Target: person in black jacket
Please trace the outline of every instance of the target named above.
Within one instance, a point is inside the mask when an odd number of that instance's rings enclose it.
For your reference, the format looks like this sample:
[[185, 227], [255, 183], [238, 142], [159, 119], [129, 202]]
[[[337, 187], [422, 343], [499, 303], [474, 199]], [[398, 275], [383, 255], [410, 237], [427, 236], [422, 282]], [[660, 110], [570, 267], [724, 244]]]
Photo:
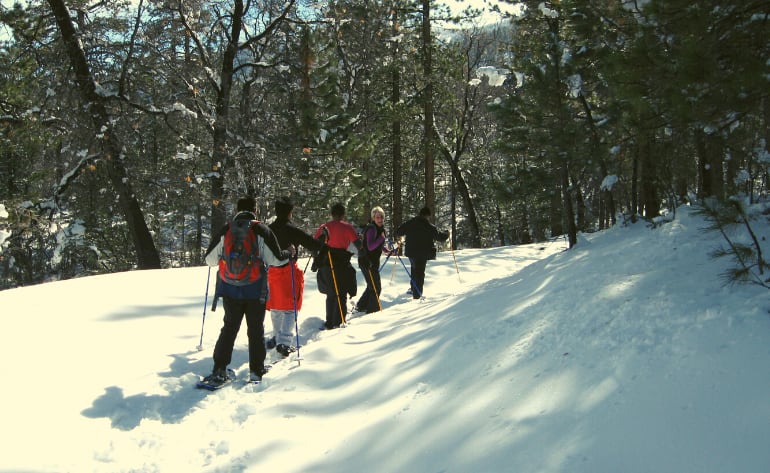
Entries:
[[248, 332], [250, 381], [256, 382], [261, 380], [266, 371], [264, 364], [266, 353], [264, 337], [265, 302], [267, 298], [267, 277], [263, 268], [255, 267], [253, 276], [244, 283], [233, 284], [226, 282], [222, 273], [226, 264], [224, 258], [224, 244], [231, 226], [244, 219], [249, 222], [248, 230], [254, 233], [259, 250], [259, 255], [266, 265], [272, 264], [276, 259], [287, 260], [294, 255], [294, 247], [281, 250], [277, 239], [268, 226], [256, 220], [256, 200], [252, 197], [245, 197], [238, 200], [236, 214], [232, 222], [227, 224], [211, 237], [211, 241], [206, 253], [207, 265], [219, 267], [217, 286], [215, 297], [222, 296], [225, 313], [222, 328], [213, 353], [214, 367], [211, 374], [203, 379], [206, 384], [221, 385], [229, 380], [227, 368], [231, 361], [234, 344], [242, 322], [245, 316]]
[[[295, 337], [294, 330], [296, 325], [295, 312], [302, 309], [304, 285], [304, 273], [298, 266], [296, 259], [285, 259], [275, 262], [268, 271], [268, 278], [270, 293], [266, 308], [270, 310], [273, 330], [273, 336], [268, 343], [268, 348], [274, 347], [284, 358], [296, 350], [291, 344]], [[281, 249], [287, 249], [292, 246], [297, 248], [301, 245], [313, 252], [320, 251], [324, 245], [307, 233], [298, 227], [291, 221], [294, 204], [288, 197], [281, 197], [275, 201], [275, 220], [268, 225], [277, 238]]]
[[400, 225], [395, 233], [397, 237], [405, 236], [405, 256], [409, 258], [411, 265], [411, 290], [413, 299], [419, 299], [424, 295], [423, 290], [427, 261], [435, 259], [436, 255], [435, 241], [443, 242], [449, 238], [449, 231], [440, 231], [429, 220], [432, 211], [427, 207], [423, 207], [418, 215]]

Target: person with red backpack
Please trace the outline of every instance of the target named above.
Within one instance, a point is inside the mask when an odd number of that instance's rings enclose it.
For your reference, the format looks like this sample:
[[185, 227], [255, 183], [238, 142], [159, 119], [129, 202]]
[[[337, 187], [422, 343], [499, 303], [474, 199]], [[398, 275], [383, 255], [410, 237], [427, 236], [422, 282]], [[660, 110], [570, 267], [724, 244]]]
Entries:
[[326, 295], [326, 322], [322, 328], [329, 330], [342, 326], [345, 322], [347, 310], [347, 295], [354, 297], [357, 293], [357, 287], [356, 272], [351, 263], [351, 257], [357, 250], [355, 244], [359, 237], [354, 226], [345, 220], [345, 208], [343, 204], [337, 203], [331, 207], [332, 220], [321, 225], [314, 234], [314, 238], [322, 240], [326, 245], [315, 257], [315, 267], [317, 271], [318, 291]]
[[267, 266], [279, 259], [288, 259], [294, 256], [294, 247], [281, 250], [277, 239], [270, 228], [256, 219], [256, 200], [252, 197], [244, 197], [237, 201], [236, 214], [231, 221], [213, 235], [206, 256], [207, 265], [219, 267], [216, 297], [222, 296], [225, 314], [221, 331], [215, 346], [213, 355], [214, 367], [211, 374], [203, 379], [202, 384], [209, 389], [218, 387], [231, 380], [233, 373], [227, 367], [231, 361], [235, 341], [244, 316], [247, 324], [248, 332], [250, 382], [259, 383], [266, 372], [264, 364], [266, 354], [264, 335], [265, 302], [268, 296]]

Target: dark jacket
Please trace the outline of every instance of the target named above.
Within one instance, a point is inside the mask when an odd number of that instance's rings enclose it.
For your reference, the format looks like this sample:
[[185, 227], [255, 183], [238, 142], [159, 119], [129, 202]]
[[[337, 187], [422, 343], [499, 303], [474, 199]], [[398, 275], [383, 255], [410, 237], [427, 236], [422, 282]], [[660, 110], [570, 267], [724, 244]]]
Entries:
[[276, 218], [269, 226], [277, 239], [281, 249], [286, 249], [291, 245], [298, 247], [301, 245], [307, 249], [314, 252], [321, 250], [323, 243], [315, 239], [310, 235], [296, 226], [289, 220], [282, 218]]
[[365, 226], [362, 232], [362, 248], [359, 252], [359, 267], [363, 270], [369, 268], [379, 268], [379, 263], [385, 241], [385, 229], [372, 221]]
[[[357, 288], [356, 271], [353, 267], [350, 262], [352, 254], [345, 250], [329, 247], [324, 245], [324, 247], [318, 256], [319, 262], [317, 277], [317, 283], [319, 292], [328, 295], [332, 295], [337, 294], [342, 295], [346, 293], [352, 297], [357, 294]], [[332, 263], [334, 270], [332, 274]]]
[[[220, 296], [229, 297], [235, 299], [265, 299], [267, 296], [267, 278], [263, 275], [255, 283], [242, 286], [235, 286], [222, 281], [220, 277], [217, 278], [216, 292], [216, 296]], [[251, 226], [251, 229], [257, 237], [257, 241], [261, 237], [267, 247], [277, 259], [288, 259], [292, 254], [287, 250], [281, 250], [278, 241], [270, 228], [262, 223], [258, 222]], [[212, 236], [209, 246], [206, 252], [206, 257], [216, 248], [230, 227], [229, 222]], [[256, 220], [256, 216], [250, 212], [240, 212], [233, 219], [245, 219]]]
[[436, 250], [434, 245], [434, 241], [446, 241], [449, 237], [448, 231], [440, 231], [426, 217], [416, 216], [401, 224], [396, 231], [396, 236], [406, 236], [405, 256], [410, 258], [431, 259], [435, 259], [436, 255]]

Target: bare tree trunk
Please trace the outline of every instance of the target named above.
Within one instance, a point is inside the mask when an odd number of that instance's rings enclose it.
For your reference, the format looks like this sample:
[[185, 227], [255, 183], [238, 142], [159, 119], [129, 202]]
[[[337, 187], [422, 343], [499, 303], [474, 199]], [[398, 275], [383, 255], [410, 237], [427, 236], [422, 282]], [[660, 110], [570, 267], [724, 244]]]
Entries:
[[699, 163], [699, 180], [701, 184], [699, 187], [699, 197], [716, 197], [720, 199], [724, 198], [724, 187], [722, 178], [723, 172], [723, 167], [721, 155], [721, 147], [718, 142], [718, 139], [701, 131], [695, 131], [695, 140]]
[[215, 107], [216, 113], [213, 129], [213, 150], [212, 154], [213, 166], [219, 170], [217, 176], [211, 179], [211, 218], [212, 232], [226, 224], [226, 215], [224, 181], [224, 172], [227, 168], [229, 163], [227, 147], [227, 137], [230, 102], [233, 79], [234, 63], [238, 48], [243, 23], [244, 7], [243, 0], [234, 0], [231, 20], [229, 41], [224, 51], [219, 78], [219, 85]]
[[[401, 92], [401, 79], [398, 58], [400, 54], [400, 41], [393, 41], [392, 64], [393, 64], [392, 73], [391, 103], [396, 114], [393, 119], [392, 126], [392, 214], [391, 220], [393, 228], [397, 228], [403, 221], [402, 182], [402, 171], [401, 122], [397, 113]], [[398, 11], [395, 7], [393, 10], [392, 24], [393, 36], [395, 37], [399, 34]]]
[[[614, 202], [612, 193], [610, 189], [600, 189], [600, 206], [599, 229], [607, 228], [609, 220], [611, 225], [615, 225], [614, 206]], [[591, 132], [591, 139], [593, 151], [597, 157], [601, 154], [602, 145], [593, 115], [592, 110], [585, 96], [581, 93], [578, 97], [585, 113], [587, 123]], [[602, 180], [608, 176], [608, 172], [605, 160], [602, 158], [599, 160]]]
[[[289, 0], [282, 5], [282, 13], [268, 24], [260, 34], [252, 36], [241, 45], [241, 33], [247, 28], [243, 21], [247, 11], [243, 0], [234, 0], [232, 12], [227, 13], [227, 17], [230, 21], [230, 31], [224, 48], [218, 81], [211, 81], [210, 85], [217, 90], [212, 137], [212, 169], [217, 175], [211, 178], [211, 227], [213, 231], [223, 226], [226, 222], [225, 189], [225, 174], [229, 169], [229, 154], [227, 147], [229, 113], [236, 59], [238, 52], [258, 43], [273, 33], [276, 28], [286, 17], [289, 11], [293, 8], [294, 0]], [[191, 38], [201, 52], [202, 57], [207, 58], [205, 45], [201, 43], [188, 21], [180, 2], [178, 12]], [[206, 66], [213, 69], [213, 65], [206, 62]], [[255, 191], [252, 189], [243, 189], [243, 192]]]
[[574, 247], [577, 243], [577, 233], [575, 221], [575, 214], [572, 201], [569, 178], [569, 167], [565, 156], [565, 160], [562, 164], [561, 176], [563, 208], [564, 208], [564, 218], [568, 237], [569, 247], [570, 248]]
[[553, 183], [555, 190], [551, 192], [549, 206], [549, 227], [551, 236], [563, 235], [565, 233], [563, 213], [564, 213], [560, 191], [555, 187], [557, 183]]
[[631, 221], [636, 222], [639, 211], [638, 197], [639, 165], [639, 151], [640, 145], [637, 138], [637, 142], [634, 146], [632, 160], [631, 196], [631, 207], [630, 211], [631, 215]]
[[95, 130], [103, 130], [103, 158], [110, 181], [117, 193], [120, 206], [127, 224], [137, 257], [137, 268], [142, 269], [160, 269], [160, 257], [145, 220], [140, 206], [136, 198], [123, 161], [123, 145], [117, 135], [113, 130], [111, 117], [104, 102], [105, 99], [96, 93], [96, 85], [88, 64], [83, 46], [78, 37], [68, 9], [63, 0], [47, 0], [57, 22], [68, 57], [75, 73], [76, 82], [83, 100], [87, 103], [93, 125]]
[[[470, 233], [469, 238], [471, 248], [478, 248], [482, 247], [481, 238], [481, 231], [470, 190], [460, 168], [460, 161], [466, 151], [473, 132], [474, 114], [478, 101], [476, 100], [478, 89], [470, 86], [472, 65], [469, 59], [465, 71], [466, 77], [462, 100], [462, 109], [454, 113], [452, 119], [459, 119], [459, 124], [453, 142], [449, 142], [435, 123], [433, 132], [435, 146], [450, 168], [452, 179], [452, 205], [451, 218], [453, 233], [453, 245], [457, 245], [455, 239], [457, 217], [456, 212], [456, 200], [458, 191], [463, 201], [463, 208], [466, 214], [465, 222]], [[472, 46], [472, 40], [468, 45], [469, 50]], [[466, 55], [471, 55], [466, 51]]]
[[196, 202], [195, 207], [195, 220], [196, 224], [195, 243], [195, 247], [198, 251], [197, 250], [195, 254], [195, 258], [193, 261], [194, 265], [201, 265], [203, 262], [203, 255], [200, 250], [204, 248], [203, 245], [203, 210], [200, 204], [200, 202]]
[[[577, 245], [577, 236], [574, 207], [572, 201], [572, 190], [570, 186], [570, 150], [573, 146], [568, 146], [562, 141], [556, 155], [557, 165], [561, 187], [561, 192], [563, 225], [568, 237], [569, 249]], [[557, 126], [559, 130], [566, 130], [569, 120], [566, 116], [565, 106], [559, 85], [562, 81], [561, 76], [560, 48], [557, 43], [561, 35], [559, 18], [548, 22], [551, 33], [554, 39], [553, 52], [554, 83], [558, 86], [555, 89], [555, 108], [557, 112]]]
[[456, 251], [457, 247], [457, 223], [455, 215], [456, 215], [456, 181], [453, 175], [451, 181], [450, 211], [451, 217], [451, 249]]
[[640, 176], [640, 199], [644, 217], [649, 220], [659, 216], [659, 202], [657, 197], [656, 184], [657, 171], [654, 163], [653, 154], [653, 135], [646, 135], [641, 153], [640, 160], [641, 169]]
[[587, 208], [583, 194], [582, 189], [579, 184], [575, 184], [574, 187], [575, 204], [576, 208], [577, 230], [585, 232], [587, 229]]
[[434, 210], [433, 214], [435, 215], [435, 164], [433, 150], [433, 89], [432, 66], [432, 41], [430, 19], [430, 0], [422, 0], [422, 23], [423, 71], [425, 82], [425, 87], [423, 92], [424, 118], [424, 132], [423, 143], [425, 178], [425, 205]]
[[458, 191], [462, 199], [465, 210], [467, 214], [466, 221], [469, 228], [471, 240], [471, 246], [474, 248], [481, 248], [480, 228], [478, 219], [468, 186], [455, 159], [451, 156], [450, 152], [442, 147], [441, 152], [443, 153], [445, 160], [450, 166], [456, 190]]
[[719, 139], [702, 131], [695, 131], [695, 147], [698, 152], [698, 164], [700, 187], [699, 197], [716, 197], [720, 199], [724, 198], [724, 183], [722, 179], [722, 175], [724, 171], [722, 161], [722, 147]]
[[495, 212], [497, 227], [497, 235], [500, 246], [506, 246], [506, 240], [505, 236], [504, 227], [502, 223], [502, 212], [499, 204], [497, 202], [495, 205]]
[[519, 225], [518, 223], [519, 231], [518, 242], [521, 244], [529, 244], [534, 242], [530, 233], [530, 228], [528, 212], [526, 206], [522, 205], [520, 210]]

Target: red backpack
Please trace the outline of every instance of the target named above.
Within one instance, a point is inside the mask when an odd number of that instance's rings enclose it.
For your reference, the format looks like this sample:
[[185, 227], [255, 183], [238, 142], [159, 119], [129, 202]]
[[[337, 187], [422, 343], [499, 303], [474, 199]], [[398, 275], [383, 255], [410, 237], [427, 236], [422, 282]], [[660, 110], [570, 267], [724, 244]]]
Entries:
[[257, 237], [251, 227], [259, 221], [236, 217], [231, 223], [224, 237], [222, 255], [219, 262], [219, 271], [221, 279], [226, 283], [237, 286], [242, 286], [254, 283], [260, 279], [266, 272], [266, 267], [260, 255], [258, 246]]

